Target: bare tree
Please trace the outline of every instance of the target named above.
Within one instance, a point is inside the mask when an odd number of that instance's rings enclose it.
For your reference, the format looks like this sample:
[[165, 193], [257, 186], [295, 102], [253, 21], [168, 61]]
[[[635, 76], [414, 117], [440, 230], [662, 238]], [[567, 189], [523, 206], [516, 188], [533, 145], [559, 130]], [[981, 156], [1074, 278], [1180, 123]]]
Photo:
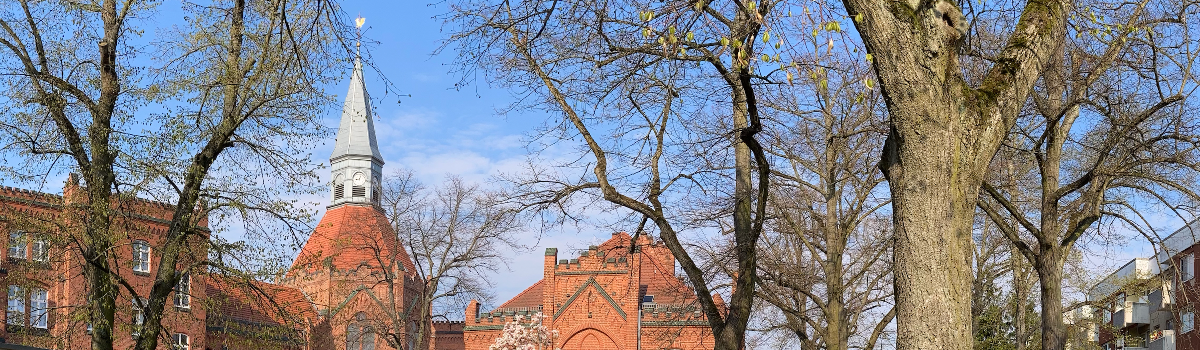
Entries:
[[[522, 226], [514, 210], [501, 202], [502, 196], [485, 190], [476, 184], [470, 184], [457, 177], [450, 177], [441, 185], [431, 191], [426, 189], [414, 179], [411, 172], [400, 171], [384, 180], [382, 205], [401, 241], [409, 250], [414, 261], [417, 276], [424, 285], [414, 305], [379, 305], [394, 310], [386, 314], [398, 316], [389, 322], [402, 325], [405, 320], [417, 319], [411, 348], [424, 349], [430, 337], [432, 321], [437, 318], [456, 318], [470, 299], [490, 299], [488, 274], [499, 270], [504, 263], [501, 253], [520, 246], [513, 236]], [[387, 334], [397, 344], [404, 344], [405, 334]], [[389, 290], [402, 286], [389, 281]], [[414, 311], [417, 317], [399, 316]]]
[[[290, 226], [304, 221], [305, 215], [277, 195], [301, 192], [315, 180], [314, 165], [298, 156], [312, 138], [326, 133], [317, 116], [333, 101], [320, 90], [321, 85], [342, 72], [340, 59], [348, 52], [340, 45], [347, 29], [336, 4], [324, 1], [225, 1], [201, 4], [183, 3], [188, 19], [171, 39], [149, 46], [134, 43], [141, 30], [136, 19], [151, 14], [158, 2], [109, 0], [90, 2], [34, 2], [22, 0], [8, 3], [0, 16], [0, 74], [6, 86], [3, 102], [10, 112], [0, 117], [6, 151], [26, 160], [17, 174], [61, 172], [60, 163], [79, 173], [84, 184], [83, 205], [72, 208], [85, 224], [73, 246], [83, 258], [90, 305], [86, 305], [93, 349], [112, 349], [117, 299], [123, 291], [133, 295], [145, 317], [136, 349], [155, 349], [163, 331], [161, 322], [167, 299], [185, 272], [205, 263], [203, 259], [184, 259], [207, 234], [197, 226], [210, 213], [234, 213], [249, 218], [264, 214]], [[153, 285], [145, 299], [116, 272], [123, 264], [115, 250], [122, 231], [114, 225], [119, 220], [121, 199], [146, 195], [171, 204], [172, 214], [162, 247], [154, 249], [154, 260], [160, 262]], [[164, 113], [139, 113], [138, 108], [148, 103], [166, 107]], [[276, 174], [274, 178], [261, 178], [264, 173]]]
[[[970, 245], [975, 206], [991, 160], [1020, 118], [1033, 89], [1053, 63], [1062, 61], [1065, 42], [1079, 29], [1090, 32], [1093, 26], [1068, 25], [1069, 18], [1137, 18], [1125, 15], [1103, 17], [1099, 14], [1137, 14], [1145, 4], [1110, 4], [1079, 8], [1080, 0], [1023, 1], [995, 4], [940, 0], [893, 2], [869, 0], [843, 0], [847, 17], [852, 19], [870, 54], [888, 107], [891, 129], [880, 165], [889, 181], [896, 229], [895, 264], [899, 349], [958, 349], [970, 347]], [[1099, 53], [1089, 60], [1086, 71], [1103, 72], [1119, 60], [1120, 46], [1139, 23], [1116, 22], [1098, 28]], [[1043, 321], [1061, 323], [1061, 307], [1043, 308]], [[1043, 347], [1061, 346], [1061, 335], [1043, 332]], [[1108, 52], [1106, 43], [1118, 43], [1115, 50]], [[1165, 1], [1162, 7], [1179, 9]]]
[[[521, 106], [547, 110], [564, 117], [551, 122], [546, 137], [582, 144], [581, 162], [563, 164], [555, 170], [580, 172], [565, 174], [535, 168], [529, 176], [516, 180], [520, 203], [534, 209], [573, 211], [571, 198], [601, 199], [650, 223], [676, 257], [698, 297], [704, 313], [715, 336], [717, 349], [740, 349], [754, 302], [758, 242], [765, 222], [770, 166], [758, 135], [764, 129], [757, 92], [765, 73], [780, 78], [784, 73], [769, 67], [780, 60], [766, 43], [773, 43], [767, 28], [784, 13], [783, 2], [701, 1], [648, 2], [605, 0], [532, 0], [524, 1], [453, 1], [448, 19], [455, 31], [447, 44], [456, 46], [466, 77], [483, 68], [495, 81], [527, 92]], [[718, 305], [712, 289], [717, 286], [689, 251], [679, 233], [705, 225], [732, 236], [735, 272], [727, 305]]]
[[[1184, 31], [1181, 10], [1198, 3], [1175, 3], [1160, 11], [1146, 12], [1148, 1], [1136, 4], [1093, 3], [1082, 9], [1104, 14], [1103, 19], [1081, 21], [1080, 26], [1120, 28], [1111, 34], [1084, 34], [1059, 49], [1032, 96], [1026, 114], [1022, 115], [995, 161], [1021, 164], [1015, 173], [999, 173], [983, 182], [984, 193], [978, 204], [1031, 265], [1038, 275], [1041, 301], [1042, 349], [1062, 349], [1067, 339], [1067, 329], [1063, 321], [1063, 267], [1081, 236], [1103, 220], [1144, 232], [1151, 239], [1154, 226], [1144, 218], [1152, 210], [1176, 211], [1179, 204], [1200, 198], [1189, 186], [1200, 174], [1200, 128], [1185, 98], [1196, 88], [1194, 68], [1156, 60], [1157, 55], [1195, 55], [1191, 48], [1177, 46], [1177, 38], [1138, 33]], [[996, 182], [1004, 176], [1020, 178], [1009, 185]], [[1107, 8], [1122, 8], [1114, 12], [1101, 12]], [[1146, 75], [1126, 72], [1153, 72]]]
[[[792, 84], [781, 84], [765, 97], [769, 117], [767, 150], [777, 162], [769, 208], [772, 219], [763, 240], [759, 272], [762, 283], [758, 296], [780, 310], [784, 316], [784, 325], [809, 346], [843, 350], [853, 347], [873, 349], [882, 333], [895, 317], [891, 291], [890, 260], [891, 227], [882, 211], [889, 201], [877, 195], [884, 180], [874, 163], [885, 134], [882, 102], [877, 91], [863, 83], [872, 77], [863, 61], [836, 55], [815, 55], [820, 61], [812, 75], [795, 79]], [[827, 44], [814, 36], [807, 39], [812, 51], [820, 52]]]

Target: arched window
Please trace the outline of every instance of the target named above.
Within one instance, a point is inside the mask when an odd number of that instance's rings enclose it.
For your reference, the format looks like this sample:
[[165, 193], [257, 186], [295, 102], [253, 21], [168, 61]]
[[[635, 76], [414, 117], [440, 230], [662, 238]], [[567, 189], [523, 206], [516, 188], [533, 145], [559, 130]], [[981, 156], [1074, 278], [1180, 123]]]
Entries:
[[375, 334], [372, 327], [367, 323], [365, 313], [360, 312], [355, 315], [354, 319], [347, 326], [346, 336], [347, 350], [375, 350]]
[[334, 195], [334, 199], [339, 199], [344, 197], [344, 178], [339, 174], [334, 181], [334, 189], [333, 191]]
[[356, 350], [361, 348], [360, 338], [360, 334], [358, 325], [354, 323], [347, 324], [346, 337], [346, 346], [347, 350]]

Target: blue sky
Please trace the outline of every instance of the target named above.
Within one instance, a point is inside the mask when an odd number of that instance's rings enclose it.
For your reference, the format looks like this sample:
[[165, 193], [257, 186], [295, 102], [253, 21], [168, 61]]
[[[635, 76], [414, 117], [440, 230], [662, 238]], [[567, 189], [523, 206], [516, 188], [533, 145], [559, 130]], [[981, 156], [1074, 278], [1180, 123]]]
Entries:
[[[368, 70], [364, 76], [376, 110], [376, 127], [381, 151], [385, 159], [385, 174], [403, 168], [412, 170], [418, 178], [428, 186], [436, 185], [449, 175], [456, 175], [470, 181], [486, 184], [492, 176], [502, 172], [519, 170], [527, 154], [522, 140], [544, 120], [558, 116], [531, 112], [497, 113], [515, 99], [508, 90], [491, 88], [481, 80], [458, 90], [459, 77], [452, 72], [452, 53], [433, 55], [445, 37], [441, 21], [435, 17], [446, 12], [445, 4], [429, 5], [427, 0], [373, 1], [352, 0], [342, 2], [343, 9], [350, 15], [360, 14], [366, 18], [365, 35], [377, 43], [369, 47], [370, 57], [378, 71]], [[502, 302], [541, 278], [542, 248], [557, 247], [566, 255], [572, 249], [595, 244], [610, 236], [608, 229], [566, 227], [544, 235], [530, 233], [522, 235], [522, 241], [532, 246], [529, 250], [509, 252], [509, 268], [492, 275], [497, 303]], [[1097, 265], [1116, 267], [1135, 257], [1153, 254], [1145, 244], [1134, 243], [1123, 249], [1106, 249], [1094, 258]], [[178, 1], [165, 1], [155, 21], [172, 22], [171, 16], [179, 16]], [[318, 161], [325, 162], [332, 149], [332, 137], [313, 152]], [[326, 117], [325, 125], [335, 128], [340, 115], [331, 109]], [[346, 79], [329, 89], [343, 96], [349, 83]], [[51, 179], [42, 191], [57, 192], [61, 179]], [[381, 77], [382, 73], [394, 84], [395, 91], [387, 91]], [[320, 202], [319, 208], [324, 206], [325, 196], [311, 199]], [[1, 178], [0, 183], [12, 185]]]
[[[500, 115], [499, 111], [515, 100], [508, 90], [490, 88], [483, 80], [460, 89], [454, 88], [460, 77], [453, 72], [452, 52], [433, 55], [445, 36], [441, 20], [434, 17], [447, 11], [444, 5], [429, 5], [424, 1], [399, 1], [343, 1], [343, 10], [352, 15], [360, 15], [366, 19], [364, 35], [377, 43], [370, 47], [370, 56], [379, 72], [365, 71], [365, 78], [376, 109], [376, 128], [380, 149], [385, 159], [385, 175], [400, 168], [410, 169], [426, 186], [435, 186], [450, 174], [471, 181], [487, 184], [494, 174], [519, 170], [526, 158], [525, 135], [551, 115], [514, 112]], [[492, 277], [497, 304], [515, 295], [542, 277], [543, 248], [549, 247], [565, 249], [586, 247], [612, 235], [607, 230], [569, 227], [558, 232], [522, 234], [521, 241], [532, 246], [529, 250], [509, 252], [509, 269], [500, 271]], [[332, 152], [332, 139], [323, 148], [313, 151], [317, 157], [325, 157]], [[380, 74], [386, 75], [397, 90], [387, 94]], [[335, 126], [340, 115], [331, 112], [325, 125]], [[347, 79], [331, 90], [345, 95]]]
[[[454, 88], [460, 77], [452, 72], [452, 54], [432, 55], [443, 41], [442, 22], [436, 16], [446, 12], [445, 4], [430, 5], [426, 0], [377, 1], [342, 1], [348, 26], [356, 14], [366, 18], [364, 34], [372, 44], [363, 46], [376, 70], [365, 70], [366, 84], [375, 106], [377, 135], [381, 152], [385, 159], [384, 173], [388, 175], [401, 168], [410, 169], [428, 187], [436, 186], [451, 174], [472, 182], [487, 184], [492, 177], [501, 172], [518, 170], [525, 160], [524, 135], [544, 121], [547, 115], [511, 113], [503, 116], [497, 113], [515, 99], [507, 90], [491, 88], [482, 80], [460, 89]], [[520, 240], [530, 248], [508, 253], [508, 267], [491, 276], [497, 303], [505, 301], [541, 278], [544, 247], [557, 247], [564, 252], [598, 243], [611, 234], [607, 229], [581, 229], [571, 226], [558, 232], [521, 234]], [[178, 0], [161, 2], [154, 15], [136, 24], [147, 32], [143, 38], [153, 39], [156, 27], [165, 27], [180, 21], [183, 15]], [[0, 184], [60, 194], [66, 173], [48, 176], [43, 184], [20, 183], [0, 177]], [[333, 132], [329, 139], [311, 152], [315, 161], [325, 163], [332, 151]], [[333, 130], [339, 123], [341, 102], [325, 116], [324, 124]], [[326, 89], [344, 98], [349, 82], [349, 65], [344, 80]], [[328, 197], [324, 194], [303, 200], [320, 203], [313, 209], [323, 209]], [[225, 233], [237, 240], [239, 227], [228, 227]], [[393, 91], [386, 90], [382, 75], [392, 82]], [[17, 164], [17, 159], [0, 159], [0, 163]], [[143, 113], [155, 107], [146, 107], [138, 112]]]

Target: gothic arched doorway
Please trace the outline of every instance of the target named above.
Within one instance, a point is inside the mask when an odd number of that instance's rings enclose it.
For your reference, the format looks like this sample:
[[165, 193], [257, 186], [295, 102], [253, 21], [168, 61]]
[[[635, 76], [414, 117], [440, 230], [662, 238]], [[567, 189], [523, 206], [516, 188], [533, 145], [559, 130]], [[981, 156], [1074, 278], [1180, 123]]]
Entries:
[[588, 328], [574, 334], [563, 343], [562, 350], [620, 350], [620, 347], [606, 334], [596, 329]]

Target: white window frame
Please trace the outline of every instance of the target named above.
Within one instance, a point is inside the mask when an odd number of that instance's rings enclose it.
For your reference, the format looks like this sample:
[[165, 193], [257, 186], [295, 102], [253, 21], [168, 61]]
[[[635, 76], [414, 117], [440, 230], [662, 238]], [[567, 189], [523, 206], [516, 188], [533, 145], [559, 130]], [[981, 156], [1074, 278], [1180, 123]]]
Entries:
[[48, 302], [48, 291], [40, 288], [33, 288], [30, 294], [30, 321], [33, 328], [48, 329], [48, 311], [49, 307]]
[[175, 333], [172, 337], [172, 348], [175, 350], [190, 350], [190, 340], [188, 334], [179, 333]]
[[1192, 280], [1195, 276], [1195, 257], [1194, 253], [1188, 253], [1182, 257], [1180, 262], [1181, 280], [1185, 282]]
[[6, 315], [6, 323], [12, 325], [25, 326], [25, 297], [24, 288], [17, 285], [8, 285], [8, 299]]
[[139, 299], [140, 299], [140, 305], [145, 305], [148, 301], [144, 298], [131, 299], [132, 309], [132, 317], [131, 322], [133, 330], [132, 331], [132, 337], [136, 339], [140, 334], [141, 327], [144, 323], [145, 317], [143, 310], [139, 305]]
[[132, 263], [134, 272], [145, 273], [150, 273], [151, 248], [146, 241], [138, 240], [133, 242], [132, 249]]
[[27, 237], [26, 233], [22, 231], [12, 231], [9, 235], [7, 254], [8, 258], [15, 259], [27, 259], [26, 239]]
[[1195, 315], [1193, 311], [1188, 311], [1180, 314], [1180, 333], [1187, 333], [1193, 331], [1195, 328]]
[[44, 239], [34, 239], [30, 251], [30, 260], [37, 262], [49, 262], [49, 246], [48, 242]]
[[191, 284], [190, 273], [185, 273], [181, 275], [180, 279], [175, 288], [174, 306], [179, 308], [190, 309], [190, 290]]

